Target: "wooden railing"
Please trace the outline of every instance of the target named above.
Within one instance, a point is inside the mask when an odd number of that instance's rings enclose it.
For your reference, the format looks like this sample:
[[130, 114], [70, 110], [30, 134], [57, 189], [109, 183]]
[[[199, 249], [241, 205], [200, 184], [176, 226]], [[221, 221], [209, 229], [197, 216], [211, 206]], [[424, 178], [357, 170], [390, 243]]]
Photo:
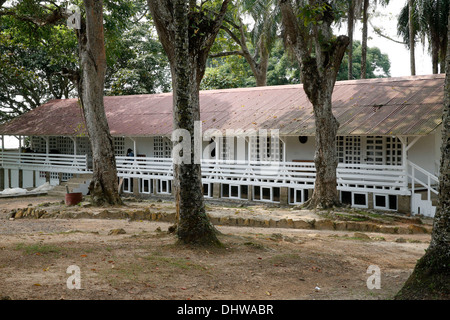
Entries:
[[427, 199], [430, 200], [431, 198], [431, 193], [438, 194], [439, 178], [431, 173], [425, 170], [419, 166], [408, 160], [407, 165], [407, 173], [409, 178], [411, 178], [411, 192], [414, 193], [416, 192], [416, 184], [426, 189], [427, 191]]
[[[249, 185], [281, 187], [286, 187], [298, 189], [314, 189], [316, 170], [313, 162], [276, 162], [225, 160], [202, 160], [202, 179], [204, 183], [217, 183], [239, 185]], [[410, 194], [407, 182], [407, 174], [402, 166], [390, 166], [355, 164], [339, 164], [337, 171], [338, 190], [349, 191], [373, 192], [391, 194]], [[173, 179], [173, 166], [171, 158], [160, 158], [116, 157], [118, 175], [124, 177], [165, 179], [169, 180]]]
[[[313, 162], [275, 162], [227, 160], [202, 160], [202, 175], [204, 183], [218, 183], [238, 185], [277, 187], [286, 187], [298, 189], [314, 189], [316, 170]], [[345, 191], [375, 192], [379, 193], [408, 195], [415, 191], [415, 184], [422, 185], [427, 191], [429, 200], [431, 192], [437, 194], [438, 178], [408, 160], [407, 166], [370, 165], [364, 164], [338, 164], [337, 175], [338, 190]], [[48, 154], [1, 152], [0, 157], [0, 166], [4, 168], [69, 173], [80, 173], [89, 172], [86, 155]], [[154, 158], [117, 156], [116, 161], [118, 177], [143, 178], [173, 180], [173, 163], [171, 158]], [[408, 185], [411, 180], [411, 189]]]
[[89, 172], [86, 155], [51, 154], [27, 153], [0, 152], [0, 166], [4, 168], [11, 169], [36, 170], [50, 172], [73, 173], [82, 173]]

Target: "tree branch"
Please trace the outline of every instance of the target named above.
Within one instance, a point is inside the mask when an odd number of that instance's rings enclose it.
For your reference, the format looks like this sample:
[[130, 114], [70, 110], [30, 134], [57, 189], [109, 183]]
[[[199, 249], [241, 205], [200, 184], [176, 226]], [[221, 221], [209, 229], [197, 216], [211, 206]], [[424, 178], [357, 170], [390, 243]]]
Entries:
[[369, 19], [369, 22], [373, 29], [375, 33], [382, 37], [392, 41], [396, 43], [402, 44], [405, 45], [409, 45], [405, 42], [399, 41], [392, 38], [382, 33], [380, 28], [373, 26]]
[[212, 54], [209, 55], [210, 58], [216, 58], [228, 56], [235, 55], [239, 55], [244, 56], [244, 53], [242, 51], [236, 50], [234, 51], [229, 51], [223, 52]]

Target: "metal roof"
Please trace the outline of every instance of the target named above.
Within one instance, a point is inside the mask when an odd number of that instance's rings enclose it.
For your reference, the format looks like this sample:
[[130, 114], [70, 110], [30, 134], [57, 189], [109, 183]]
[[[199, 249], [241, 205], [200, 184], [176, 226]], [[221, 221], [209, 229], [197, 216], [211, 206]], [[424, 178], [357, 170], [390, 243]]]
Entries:
[[[336, 82], [333, 94], [333, 112], [340, 124], [338, 135], [427, 135], [436, 129], [442, 122], [445, 74], [434, 75], [345, 81]], [[230, 129], [279, 129], [280, 135], [300, 135], [313, 136], [315, 132], [313, 109], [301, 85], [279, 86], [200, 91], [202, 130], [213, 129], [225, 130]], [[172, 134], [172, 93], [159, 94], [123, 96], [108, 96], [104, 98], [105, 109], [112, 136], [147, 136]], [[77, 98], [51, 101], [7, 123], [0, 126], [0, 134], [9, 135], [54, 135], [75, 136], [85, 133], [83, 117]]]

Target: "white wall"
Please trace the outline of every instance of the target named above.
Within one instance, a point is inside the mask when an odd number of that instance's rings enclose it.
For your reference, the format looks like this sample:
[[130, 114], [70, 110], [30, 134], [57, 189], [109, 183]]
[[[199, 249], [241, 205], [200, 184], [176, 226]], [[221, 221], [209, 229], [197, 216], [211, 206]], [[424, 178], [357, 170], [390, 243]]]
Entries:
[[315, 145], [315, 141], [314, 137], [308, 137], [307, 142], [303, 144], [299, 142], [298, 136], [290, 136], [286, 137], [282, 137], [283, 141], [285, 141], [286, 145], [286, 161], [301, 160], [305, 160], [310, 161], [314, 159]]
[[420, 138], [411, 148], [408, 152], [408, 160], [409, 160], [429, 172], [435, 174], [438, 167], [437, 164], [439, 162], [440, 152], [440, 146], [439, 139], [435, 136], [438, 134], [434, 133], [427, 136]]

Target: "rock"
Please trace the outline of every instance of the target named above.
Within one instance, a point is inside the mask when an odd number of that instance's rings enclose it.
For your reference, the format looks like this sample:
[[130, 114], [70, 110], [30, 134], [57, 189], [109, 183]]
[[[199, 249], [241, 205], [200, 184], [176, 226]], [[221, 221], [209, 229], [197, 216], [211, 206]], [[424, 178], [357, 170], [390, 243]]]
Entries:
[[370, 240], [371, 238], [367, 235], [363, 233], [359, 232], [355, 232], [354, 235], [355, 238], [358, 238], [366, 240]]
[[335, 229], [334, 222], [331, 220], [326, 219], [324, 220], [320, 220], [316, 221], [315, 226], [316, 229], [321, 230], [333, 230]]
[[17, 219], [18, 219], [22, 218], [23, 212], [22, 210], [18, 210], [15, 215], [14, 217]]
[[407, 241], [403, 238], [398, 238], [394, 240], [396, 241], [394, 242], [401, 243], [406, 243]]
[[420, 234], [427, 233], [427, 231], [424, 227], [416, 225], [409, 225], [408, 228], [409, 233], [414, 234]]
[[16, 212], [17, 211], [13, 210], [9, 212], [6, 217], [8, 219], [14, 219], [16, 214]]
[[108, 235], [113, 235], [126, 234], [126, 231], [124, 229], [120, 228], [118, 229], [113, 229], [109, 231]]
[[313, 225], [307, 221], [301, 220], [295, 220], [293, 221], [294, 225], [294, 228], [299, 229], [312, 229], [313, 227]]

